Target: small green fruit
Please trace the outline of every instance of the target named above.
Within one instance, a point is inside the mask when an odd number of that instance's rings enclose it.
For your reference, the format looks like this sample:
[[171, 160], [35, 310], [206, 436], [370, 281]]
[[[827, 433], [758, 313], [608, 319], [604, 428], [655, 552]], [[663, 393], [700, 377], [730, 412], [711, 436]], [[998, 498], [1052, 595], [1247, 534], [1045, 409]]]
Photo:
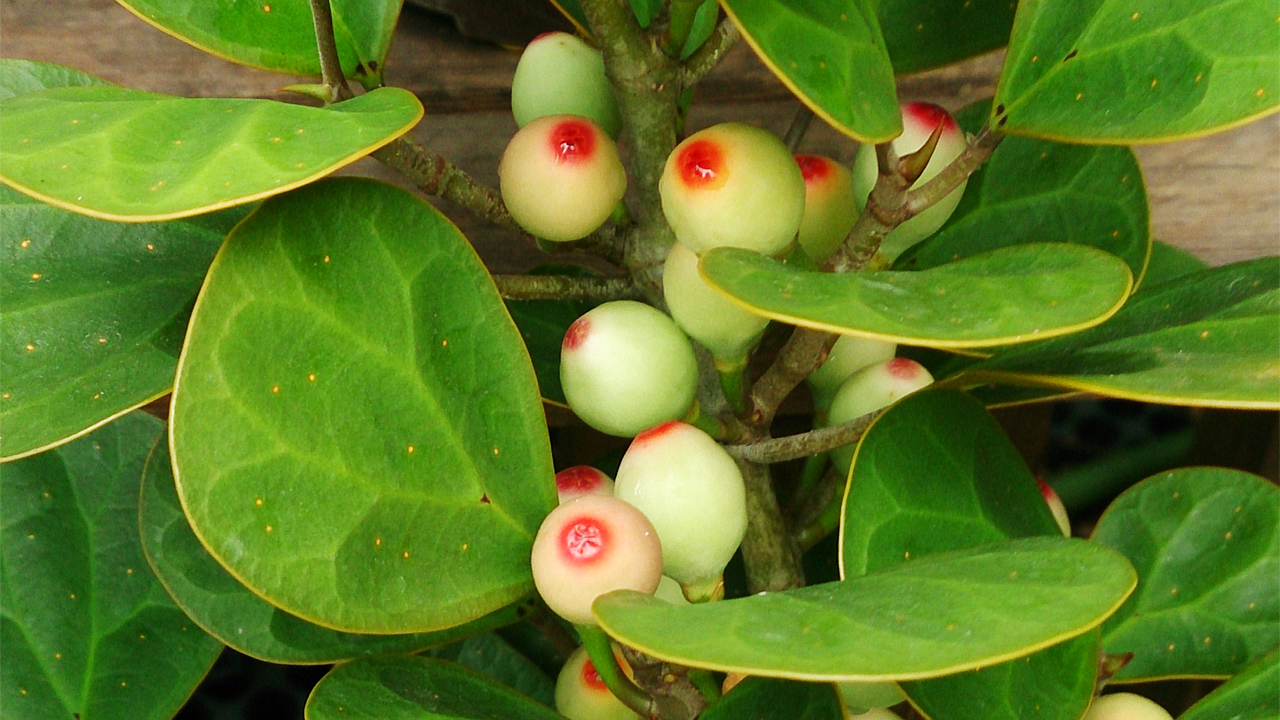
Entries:
[[895, 705], [905, 700], [906, 696], [902, 689], [894, 682], [848, 682], [836, 684], [845, 707], [852, 717], [859, 717], [863, 714]]
[[814, 398], [815, 408], [820, 411], [824, 411], [829, 407], [836, 392], [844, 381], [857, 371], [874, 363], [887, 361], [893, 358], [896, 352], [896, 344], [852, 335], [843, 335], [836, 341], [822, 366], [809, 375], [808, 379]]
[[674, 421], [651, 428], [636, 437], [624, 455], [618, 470], [615, 486], [616, 497], [638, 508], [653, 524], [662, 540], [664, 573], [684, 586], [701, 586], [718, 579], [742, 540], [746, 529], [745, 485], [742, 476], [732, 457], [708, 434], [688, 424]]
[[739, 123], [723, 123], [694, 133], [678, 145], [668, 157], [659, 184], [663, 212], [678, 241], [699, 255], [715, 247], [738, 247], [770, 255], [779, 253], [791, 244], [800, 226], [804, 210], [804, 181], [792, 155], [778, 138], [762, 129]]
[[534, 38], [526, 47], [519, 60], [511, 85], [511, 105], [517, 125], [522, 127], [534, 119], [550, 115], [580, 115], [591, 119], [612, 138], [616, 138], [622, 124], [611, 86], [606, 75], [601, 53], [577, 37], [563, 32], [549, 32]]
[[[917, 362], [906, 358], [896, 358], [868, 366], [850, 376], [841, 386], [833, 400], [827, 416], [830, 425], [842, 424], [887, 407], [903, 397], [927, 386], [933, 382], [931, 374]], [[832, 451], [832, 458], [837, 467], [848, 473], [855, 446], [847, 445]]]
[[[964, 133], [945, 109], [929, 103], [904, 103], [902, 107], [904, 131], [892, 144], [899, 157], [907, 155], [921, 148], [937, 127], [942, 126], [943, 130], [929, 163], [912, 187], [919, 187], [934, 177], [963, 152], [967, 143]], [[913, 245], [936, 232], [952, 214], [962, 197], [967, 180], [945, 197], [921, 213], [901, 224], [886, 237], [880, 248], [880, 254], [890, 261]], [[860, 209], [864, 209], [878, 174], [874, 146], [864, 145], [858, 150], [853, 165], [853, 190]]]
[[708, 284], [698, 273], [698, 256], [677, 242], [669, 252], [664, 266], [663, 283], [664, 297], [674, 320], [688, 335], [706, 347], [716, 360], [729, 365], [741, 364], [768, 324], [767, 319], [751, 313], [731, 301]]
[[[623, 704], [606, 686], [584, 648], [579, 648], [571, 654], [558, 675], [554, 692], [556, 710], [569, 720], [638, 720], [639, 716]], [[630, 676], [629, 667], [619, 658], [624, 673]]]
[[1144, 697], [1129, 693], [1115, 693], [1097, 697], [1082, 720], [1172, 720], [1171, 714], [1159, 705]]
[[851, 170], [827, 157], [808, 155], [798, 155], [795, 159], [801, 171], [805, 186], [805, 208], [798, 234], [798, 243], [814, 261], [821, 263], [831, 256], [847, 236], [859, 216], [859, 207], [854, 196]]
[[604, 433], [626, 437], [663, 422], [684, 417], [695, 399], [698, 371], [692, 344], [670, 317], [653, 307], [634, 301], [614, 301], [600, 305], [582, 316], [571, 325], [563, 340], [560, 371], [562, 388], [569, 405], [585, 423]]
[[864, 713], [856, 714], [851, 713], [846, 716], [848, 720], [902, 720], [900, 716], [892, 711], [884, 708], [872, 709]]
[[634, 507], [613, 497], [585, 495], [560, 505], [545, 518], [534, 540], [531, 562], [535, 586], [549, 608], [569, 622], [580, 625], [596, 625], [590, 606], [598, 596], [621, 588], [651, 594], [656, 590], [662, 575], [662, 550], [658, 535], [649, 520]]
[[613, 496], [614, 481], [608, 475], [593, 467], [581, 465], [571, 467], [558, 472], [555, 476], [560, 504], [584, 495], [598, 495]]
[[1042, 479], [1036, 478], [1042, 494], [1052, 513], [1054, 518], [1065, 537], [1071, 537], [1071, 525], [1063, 502], [1054, 489]]
[[502, 157], [498, 169], [501, 195], [513, 219], [531, 234], [553, 241], [568, 241], [580, 239], [600, 227], [610, 216], [626, 190], [626, 175], [613, 141], [591, 120], [577, 115], [553, 115], [538, 118], [528, 123], [513, 136]]

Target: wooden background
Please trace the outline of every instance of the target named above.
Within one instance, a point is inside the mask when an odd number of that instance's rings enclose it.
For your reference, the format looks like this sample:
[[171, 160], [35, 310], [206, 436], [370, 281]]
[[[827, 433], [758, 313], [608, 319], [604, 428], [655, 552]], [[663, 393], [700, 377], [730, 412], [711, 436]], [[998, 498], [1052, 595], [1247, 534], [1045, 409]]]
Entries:
[[[1275, 116], [1207, 138], [1137, 148], [1151, 199], [1154, 236], [1184, 248], [1216, 265], [1280, 251], [1280, 119]], [[0, 55], [62, 63], [132, 87], [187, 96], [273, 97], [276, 89], [298, 79], [237, 66], [201, 52], [143, 23], [111, 0], [0, 0]], [[509, 111], [509, 84], [518, 56], [517, 51], [459, 37], [448, 19], [407, 8], [387, 63], [386, 82], [413, 90], [422, 100], [428, 114], [415, 133], [419, 139], [479, 178], [496, 186], [497, 161], [515, 126]], [[741, 42], [731, 55], [702, 85], [689, 120], [690, 130], [728, 119], [756, 123], [782, 134], [798, 104]], [[992, 93], [1002, 57], [998, 52], [957, 66], [901, 79], [900, 94], [904, 100], [929, 100], [953, 109]], [[546, 259], [535, 248], [507, 233], [486, 228], [455, 209], [445, 208], [474, 242], [488, 264], [497, 272], [516, 272]], [[850, 161], [856, 145], [816, 120], [802, 149]], [[363, 161], [349, 170], [394, 179], [373, 161]]]

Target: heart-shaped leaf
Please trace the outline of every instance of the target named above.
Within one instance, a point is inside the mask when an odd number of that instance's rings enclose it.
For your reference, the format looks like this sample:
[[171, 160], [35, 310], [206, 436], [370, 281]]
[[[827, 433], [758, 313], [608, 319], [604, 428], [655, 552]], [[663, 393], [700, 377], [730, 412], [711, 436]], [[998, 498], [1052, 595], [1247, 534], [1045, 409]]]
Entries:
[[243, 207], [197, 218], [164, 223], [122, 224], [88, 218], [34, 200], [6, 187], [0, 187], [0, 429], [0, 457], [6, 460], [33, 454], [78, 436], [168, 392], [172, 386], [186, 321], [207, 269], [228, 231], [248, 213]]
[[1247, 664], [1280, 646], [1280, 510], [1280, 490], [1260, 477], [1233, 470], [1214, 468], [1191, 468], [1171, 471], [1139, 483], [1118, 497], [1099, 520], [1092, 539], [1122, 552], [1138, 568], [1139, 585], [1130, 601], [1104, 625], [1103, 646], [1110, 653], [1134, 652], [1133, 660], [1120, 671], [1114, 681], [1137, 681], [1165, 677], [1226, 677], [1243, 669]]
[[[314, 24], [308, 0], [261, 0], [257, 2], [208, 3], [201, 0], [116, 0], [147, 23], [206, 52], [233, 62], [274, 71], [298, 74], [320, 75], [320, 67]], [[381, 70], [400, 12], [402, 0], [331, 0], [334, 33], [341, 66], [347, 76], [365, 80], [372, 86], [381, 75]]]
[[877, 9], [879, 23], [895, 74], [914, 73], [950, 64], [1003, 47], [1008, 43], [1014, 17], [1015, 4], [1004, 0], [878, 0]]
[[370, 153], [407, 131], [422, 116], [422, 106], [413, 94], [397, 88], [381, 88], [326, 109], [255, 99], [182, 98], [117, 87], [60, 87], [7, 99], [0, 121], [0, 180], [45, 202], [99, 218], [135, 222], [185, 217], [265, 198], [308, 183]]
[[936, 555], [844, 581], [706, 604], [676, 606], [640, 593], [619, 590], [596, 599], [593, 609], [603, 629], [620, 641], [660, 659], [689, 666], [803, 680], [864, 681], [921, 679], [954, 673], [1023, 656], [1091, 630], [1121, 605], [1137, 581], [1132, 568], [1119, 554], [1097, 544], [1063, 538], [1040, 537], [1008, 541], [980, 548]]
[[[1008, 137], [998, 146], [988, 162], [970, 176], [962, 200], [940, 232], [907, 250], [895, 263], [896, 268], [918, 269], [934, 267], [1002, 247], [1032, 243], [1055, 242], [1089, 245], [1124, 259], [1136, 279], [1143, 276], [1151, 245], [1150, 222], [1146, 189], [1137, 159], [1129, 148], [1071, 145], [1030, 138]], [[989, 102], [973, 104], [957, 114], [957, 121], [969, 132], [976, 132], [988, 115]]]
[[0, 668], [0, 698], [6, 718], [82, 718], [86, 720], [167, 720], [180, 708], [214, 662], [222, 646], [195, 626], [172, 601], [152, 574], [142, 553], [137, 530], [139, 481], [147, 451], [163, 430], [160, 420], [134, 413], [60, 448], [0, 467], [0, 573], [4, 580], [0, 594], [0, 640], [5, 652]]
[[721, 0], [722, 6], [761, 60], [796, 96], [833, 127], [862, 142], [885, 142], [902, 133], [901, 113], [897, 101], [893, 69], [871, 0], [826, 0], [820, 3], [803, 0]]
[[1020, 3], [996, 96], [993, 123], [1006, 132], [1066, 140], [1115, 144], [1160, 141], [1198, 135], [1238, 124], [1275, 110], [1280, 102], [1280, 44], [1276, 41], [1274, 4], [1265, 0], [1132, 0], [1122, 5], [1099, 0], [1063, 3], [1052, 0], [1026, 0]]
[[746, 677], [716, 704], [709, 708], [700, 716], [700, 720], [843, 720], [845, 716], [838, 693], [834, 685], [827, 683], [812, 683], [761, 677]]
[[565, 720], [561, 715], [496, 681], [460, 664], [422, 657], [367, 658], [337, 666], [316, 685], [307, 703], [305, 720], [489, 720], [495, 718], [519, 718], [523, 720]]
[[233, 232], [213, 265], [193, 315], [175, 390], [171, 439], [178, 490], [194, 531], [213, 556], [251, 590], [290, 613], [335, 630], [370, 633], [427, 632], [468, 622], [520, 599], [533, 589], [528, 559], [535, 530], [556, 502], [548, 437], [536, 381], [519, 336], [481, 262], [457, 228], [430, 205], [401, 189], [364, 179], [333, 178], [267, 202]]
[[1180, 716], [1180, 720], [1273, 720], [1280, 715], [1280, 650], [1259, 660], [1203, 698]]
[[721, 247], [704, 254], [698, 268], [705, 279], [755, 314], [799, 326], [907, 344], [944, 348], [973, 348], [1022, 342], [1076, 332], [1104, 321], [1120, 307], [1132, 287], [1132, 275], [1123, 260], [1089, 247], [1057, 243], [1012, 246], [919, 272], [888, 271], [842, 274], [801, 271], [751, 251]]
[[101, 86], [110, 86], [112, 83], [74, 69], [56, 64], [8, 58], [0, 58], [0, 101], [6, 101], [15, 96], [54, 87]]
[[[1010, 538], [1061, 534], [1031, 472], [1015, 446], [977, 400], [957, 391], [927, 390], [909, 395], [882, 414], [864, 435], [857, 448], [845, 497], [841, 536], [842, 573], [847, 578], [892, 567], [936, 553], [962, 549]], [[1037, 707], [1043, 720], [1078, 720], [1087, 708], [1094, 692], [1099, 639], [1094, 631], [1025, 658], [946, 677], [902, 684], [909, 698], [933, 720], [1022, 720], [1025, 707]]]
[[998, 382], [1061, 388], [1143, 401], [1199, 406], [1277, 409], [1280, 405], [1276, 387], [1280, 369], [1280, 258], [1268, 257], [1209, 269], [1143, 288], [1107, 323], [1074, 335], [1010, 351], [969, 367], [956, 384]]
[[365, 635], [339, 632], [318, 626], [284, 612], [249, 591], [216, 562], [200, 544], [183, 513], [174, 484], [167, 443], [161, 442], [150, 453], [143, 476], [140, 515], [143, 549], [158, 578], [179, 606], [203, 629], [233, 649], [266, 662], [297, 664], [322, 664], [387, 653], [409, 653], [441, 645], [517, 621], [527, 608], [510, 606], [463, 625], [437, 632], [402, 635]]

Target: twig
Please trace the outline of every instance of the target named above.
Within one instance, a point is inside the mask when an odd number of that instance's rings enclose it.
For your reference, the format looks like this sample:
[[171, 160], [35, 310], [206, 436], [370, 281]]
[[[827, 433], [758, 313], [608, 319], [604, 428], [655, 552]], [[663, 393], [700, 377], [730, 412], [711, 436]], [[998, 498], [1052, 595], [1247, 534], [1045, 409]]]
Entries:
[[354, 96], [347, 83], [342, 71], [335, 38], [330, 0], [310, 0], [311, 9], [318, 48], [323, 83], [328, 90], [329, 103], [350, 99]]
[[737, 460], [745, 482], [748, 525], [741, 547], [746, 571], [749, 592], [776, 591], [804, 586], [804, 580], [799, 551], [786, 527], [772, 485], [768, 466], [755, 463]]
[[503, 298], [518, 300], [602, 300], [637, 299], [641, 296], [630, 278], [610, 278], [546, 275], [494, 275], [493, 279]]
[[679, 78], [682, 87], [689, 88], [695, 85], [715, 68], [741, 37], [738, 28], [728, 17], [721, 19], [712, 34], [704, 44], [683, 62]]
[[874, 417], [873, 413], [842, 424], [778, 438], [770, 438], [749, 444], [725, 446], [726, 451], [733, 456], [750, 462], [763, 464], [778, 463], [814, 455], [857, 442], [865, 432]]
[[836, 335], [806, 328], [797, 328], [779, 351], [774, 362], [752, 388], [751, 395], [753, 409], [750, 421], [757, 427], [766, 428], [770, 425], [779, 406], [795, 387], [822, 364], [837, 339]]
[[473, 179], [442, 156], [428, 149], [406, 135], [398, 138], [371, 155], [408, 178], [425, 194], [440, 197], [460, 205], [479, 217], [501, 225], [518, 228], [498, 192]]
[[814, 112], [806, 105], [802, 104], [796, 113], [784, 137], [784, 142], [792, 154], [796, 153], [815, 116]]

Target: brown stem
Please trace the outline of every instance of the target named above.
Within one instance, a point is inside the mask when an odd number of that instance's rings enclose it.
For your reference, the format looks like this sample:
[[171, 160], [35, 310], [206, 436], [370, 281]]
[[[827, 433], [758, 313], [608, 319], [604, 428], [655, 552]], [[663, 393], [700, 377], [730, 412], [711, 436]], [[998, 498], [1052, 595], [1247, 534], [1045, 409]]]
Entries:
[[683, 62], [679, 80], [683, 88], [693, 87], [713, 69], [714, 69], [741, 37], [738, 28], [728, 17], [721, 19], [711, 36], [703, 45]]
[[784, 142], [792, 154], [796, 153], [815, 116], [814, 112], [807, 106], [802, 104], [796, 113], [784, 137]]
[[768, 428], [779, 406], [795, 387], [822, 364], [837, 338], [834, 334], [804, 328], [797, 328], [779, 351], [775, 361], [754, 385], [751, 392], [753, 411], [750, 419], [753, 425], [759, 428]]
[[640, 297], [630, 278], [609, 278], [545, 275], [494, 275], [493, 279], [504, 299], [525, 300], [601, 300], [636, 299]]
[[772, 484], [768, 466], [750, 462], [737, 460], [745, 482], [748, 525], [741, 547], [747, 576], [748, 591], [753, 594], [764, 591], [777, 591], [804, 586], [804, 579], [799, 550], [787, 529]]
[[408, 136], [402, 136], [374, 152], [372, 156], [407, 177], [425, 194], [440, 197], [460, 205], [474, 214], [497, 224], [518, 228], [497, 191], [487, 187], [472, 178], [445, 158], [423, 146]]
[[329, 102], [351, 99], [353, 94], [346, 82], [341, 66], [336, 45], [330, 0], [310, 0], [311, 10], [317, 43], [323, 82], [328, 90]]
[[770, 438], [749, 444], [725, 446], [731, 456], [750, 462], [765, 464], [784, 462], [813, 455], [857, 442], [865, 432], [874, 417], [873, 413], [842, 424], [778, 438]]

